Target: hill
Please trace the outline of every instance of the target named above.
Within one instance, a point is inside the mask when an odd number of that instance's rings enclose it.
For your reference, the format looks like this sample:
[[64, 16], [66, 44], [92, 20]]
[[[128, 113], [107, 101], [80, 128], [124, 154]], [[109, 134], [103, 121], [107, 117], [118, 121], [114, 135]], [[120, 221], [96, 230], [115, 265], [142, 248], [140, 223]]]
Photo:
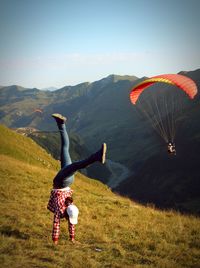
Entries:
[[[199, 138], [200, 128], [199, 120], [200, 114], [199, 106], [200, 94], [191, 102], [189, 108], [185, 109], [182, 117], [183, 121], [182, 127], [177, 134], [176, 144], [177, 148], [177, 157], [170, 161], [166, 158], [166, 145], [147, 123], [139, 118], [134, 107], [129, 100], [129, 94], [132, 86], [145, 78], [111, 75], [98, 81], [91, 83], [84, 83], [74, 86], [67, 86], [52, 92], [45, 92], [34, 89], [24, 89], [9, 87], [0, 89], [1, 101], [0, 114], [1, 122], [10, 127], [31, 127], [46, 131], [55, 131], [56, 127], [50, 116], [52, 112], [60, 112], [68, 118], [67, 125], [69, 132], [81, 138], [88, 152], [92, 152], [97, 149], [98, 144], [106, 142], [109, 148], [108, 155], [107, 167], [112, 176], [112, 180], [105, 180], [108, 174], [107, 170], [91, 167], [93, 176], [105, 182], [121, 194], [126, 195], [143, 203], [153, 203], [158, 207], [179, 209], [184, 212], [199, 213], [200, 207], [196, 192], [192, 192], [194, 188], [199, 189], [200, 185], [198, 178], [199, 174], [200, 148]], [[193, 71], [180, 73], [193, 79], [200, 89], [200, 69]], [[117, 185], [112, 181], [119, 180]]]
[[[0, 122], [11, 128], [28, 127], [32, 127], [44, 131], [52, 131], [56, 130], [54, 123], [51, 119], [50, 115], [55, 112], [63, 113], [68, 119], [68, 128], [74, 133], [78, 134], [84, 141], [89, 151], [96, 150], [96, 144], [106, 141], [110, 149], [109, 153], [109, 157], [112, 161], [119, 162], [129, 167], [133, 164], [130, 159], [136, 155], [135, 167], [148, 157], [154, 151], [158, 150], [157, 146], [153, 146], [150, 151], [148, 148], [153, 143], [154, 139], [151, 129], [147, 128], [143, 122], [135, 115], [129, 100], [129, 93], [132, 86], [141, 80], [134, 76], [123, 76], [112, 75], [92, 83], [84, 83], [74, 86], [67, 86], [52, 92], [29, 89], [25, 90], [25, 94], [21, 91], [19, 91], [17, 86], [7, 87], [0, 90], [0, 98], [1, 102], [0, 113]], [[121, 147], [124, 147], [125, 153], [121, 154]], [[130, 146], [125, 146], [128, 139]], [[142, 149], [144, 154], [139, 154]], [[140, 160], [137, 156], [140, 155]], [[133, 152], [132, 148], [135, 148]]]
[[[17, 86], [13, 86], [0, 89], [0, 100], [1, 104], [0, 111], [0, 122], [9, 127], [15, 128], [22, 127], [32, 127], [44, 131], [52, 131], [56, 130], [55, 126], [51, 119], [50, 115], [55, 112], [63, 113], [68, 119], [68, 126], [71, 132], [78, 134], [84, 140], [85, 144], [89, 151], [96, 150], [96, 143], [107, 142], [109, 149], [109, 159], [122, 164], [131, 169], [135, 173], [144, 163], [148, 159], [158, 153], [164, 145], [155, 134], [151, 127], [139, 118], [129, 100], [129, 94], [132, 87], [145, 78], [140, 79], [134, 76], [125, 76], [111, 75], [98, 81], [91, 83], [86, 82], [75, 86], [67, 86], [52, 92], [36, 90], [36, 89], [19, 90]], [[192, 78], [199, 87], [200, 81], [200, 69], [194, 71], [181, 73]], [[123, 155], [121, 152], [123, 147]]]
[[31, 267], [52, 268], [61, 267], [94, 268], [111, 267], [115, 268], [128, 267], [132, 268], [147, 267], [198, 267], [200, 263], [200, 236], [200, 220], [194, 217], [181, 215], [172, 211], [160, 211], [150, 207], [141, 206], [127, 198], [121, 197], [111, 192], [109, 188], [96, 180], [88, 178], [78, 173], [73, 186], [75, 202], [80, 209], [79, 222], [76, 229], [76, 238], [81, 244], [71, 245], [66, 236], [66, 222], [61, 222], [61, 235], [58, 247], [54, 246], [51, 241], [52, 216], [46, 208], [52, 183], [52, 179], [59, 167], [57, 162], [33, 141], [0, 125], [0, 138], [1, 142], [0, 153], [0, 181], [0, 215], [0, 262], [2, 267], [22, 267], [26, 268]]

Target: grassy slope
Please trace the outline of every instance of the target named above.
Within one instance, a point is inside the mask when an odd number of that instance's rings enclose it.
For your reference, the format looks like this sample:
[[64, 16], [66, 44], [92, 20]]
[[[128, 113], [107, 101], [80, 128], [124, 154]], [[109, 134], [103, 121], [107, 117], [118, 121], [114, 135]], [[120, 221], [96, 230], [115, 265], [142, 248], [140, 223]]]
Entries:
[[54, 160], [42, 149], [29, 139], [0, 126], [1, 147], [0, 152], [0, 172], [1, 176], [0, 193], [0, 235], [1, 239], [0, 246], [1, 253], [0, 258], [1, 267], [64, 267], [121, 267], [198, 267], [200, 252], [200, 220], [194, 217], [182, 216], [171, 211], [163, 212], [147, 207], [140, 206], [126, 198], [119, 197], [110, 191], [106, 186], [95, 180], [91, 180], [77, 173], [75, 182], [73, 186], [76, 203], [80, 210], [79, 224], [77, 226], [77, 238], [82, 245], [71, 245], [68, 239], [65, 222], [61, 222], [61, 234], [58, 246], [54, 246], [51, 241], [52, 214], [46, 208], [53, 177], [59, 164]]

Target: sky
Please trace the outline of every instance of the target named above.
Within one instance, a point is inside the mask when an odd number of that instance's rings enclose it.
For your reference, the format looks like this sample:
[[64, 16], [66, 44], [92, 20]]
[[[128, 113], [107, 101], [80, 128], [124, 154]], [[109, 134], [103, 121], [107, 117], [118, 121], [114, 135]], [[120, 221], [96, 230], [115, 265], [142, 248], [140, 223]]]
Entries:
[[35, 87], [40, 88], [55, 87], [60, 88], [67, 85], [74, 85], [84, 82], [91, 82], [99, 80], [111, 74], [126, 75], [134, 75], [138, 77], [149, 76], [167, 73], [177, 73], [182, 70], [191, 71], [200, 68], [200, 26], [200, 0], [194, 0], [62, 0], [0, 0], [0, 85], [5, 86], [14, 84], [29, 88]]

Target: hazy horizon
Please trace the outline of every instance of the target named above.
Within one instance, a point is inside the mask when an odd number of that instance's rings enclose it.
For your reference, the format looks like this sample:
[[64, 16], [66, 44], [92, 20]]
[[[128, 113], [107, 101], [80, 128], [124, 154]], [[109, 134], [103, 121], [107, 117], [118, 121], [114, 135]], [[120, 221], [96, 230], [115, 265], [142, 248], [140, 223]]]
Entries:
[[[49, 85], [51, 86], [47, 87], [49, 86], [41, 88], [37, 87], [26, 87], [22, 85], [16, 84], [4, 85], [0, 84], [0, 87], [2, 87], [17, 86], [27, 88], [33, 89], [31, 88], [36, 88], [40, 90], [54, 91], [63, 88], [61, 87], [72, 86], [76, 86], [83, 83], [93, 83], [102, 79], [107, 78], [107, 77], [113, 75], [122, 76], [124, 75], [112, 74], [107, 75], [109, 76], [99, 78], [99, 79], [89, 82], [90, 81], [82, 81], [76, 84], [70, 85], [72, 84], [67, 84], [60, 87], [56, 87]], [[199, 69], [200, 68], [193, 70], [188, 70], [185, 72], [195, 71]], [[138, 77], [139, 80], [141, 78], [144, 77], [146, 76], [140, 76], [142, 77]], [[130, 76], [134, 76], [134, 74], [132, 75], [127, 75]], [[179, 72], [184, 71], [186, 70], [182, 70]], [[125, 73], [124, 76], [127, 76]]]

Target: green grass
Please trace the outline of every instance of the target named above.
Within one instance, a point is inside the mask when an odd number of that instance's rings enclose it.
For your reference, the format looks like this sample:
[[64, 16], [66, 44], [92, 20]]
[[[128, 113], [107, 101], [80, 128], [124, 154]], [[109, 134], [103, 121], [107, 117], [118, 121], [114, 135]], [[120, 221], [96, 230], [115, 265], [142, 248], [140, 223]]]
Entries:
[[0, 150], [0, 154], [11, 156], [16, 159], [23, 161], [23, 162], [43, 167], [54, 168], [58, 168], [59, 164], [59, 163], [52, 159], [51, 155], [46, 153], [46, 151], [40, 147], [30, 138], [25, 137], [16, 133], [5, 127], [1, 125], [0, 126], [0, 132], [1, 136], [0, 140], [1, 142]]
[[51, 239], [52, 215], [46, 208], [52, 184], [52, 180], [58, 168], [58, 163], [54, 160], [42, 149], [29, 139], [0, 126], [1, 147], [0, 164], [0, 243], [0, 261], [1, 267], [39, 267], [43, 268], [92, 267], [98, 268], [107, 267], [119, 268], [123, 267], [165, 267], [169, 268], [184, 267], [200, 267], [200, 219], [192, 216], [184, 216], [172, 211], [160, 211], [150, 207], [145, 207], [112, 193], [109, 188], [98, 181], [93, 179], [89, 179], [77, 172], [73, 187], [75, 203], [80, 209], [79, 222], [76, 228], [76, 238], [81, 244], [72, 245], [68, 239], [67, 225], [65, 221], [61, 221], [61, 233], [58, 246], [53, 245]]

